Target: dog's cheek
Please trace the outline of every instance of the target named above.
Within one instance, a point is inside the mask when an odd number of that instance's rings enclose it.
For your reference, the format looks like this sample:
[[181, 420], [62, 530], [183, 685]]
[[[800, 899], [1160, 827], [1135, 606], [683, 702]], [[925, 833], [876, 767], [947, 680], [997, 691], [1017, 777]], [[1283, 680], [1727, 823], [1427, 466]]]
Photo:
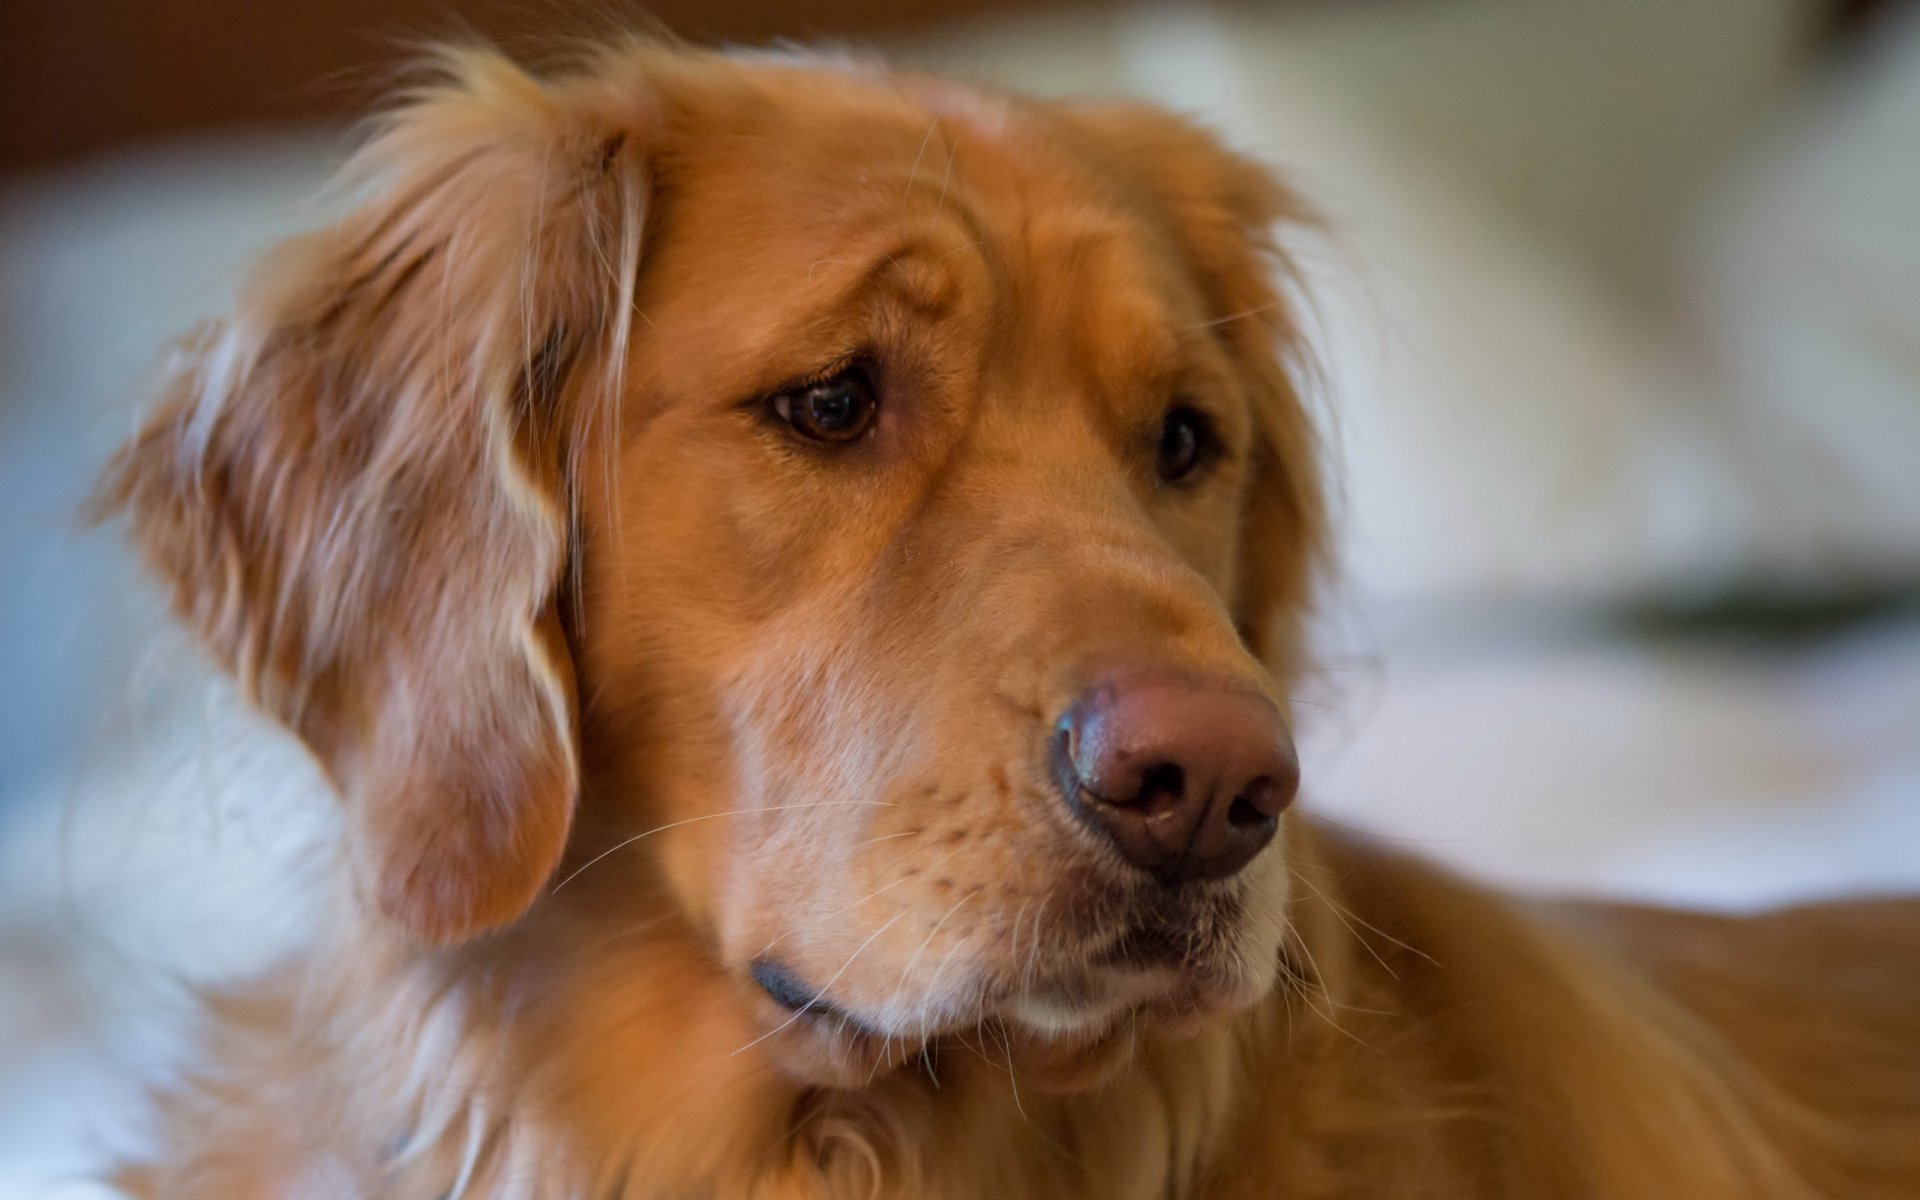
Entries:
[[1237, 948], [1238, 958], [1246, 973], [1243, 996], [1236, 998], [1250, 1004], [1275, 985], [1281, 970], [1281, 948], [1289, 932], [1292, 901], [1297, 888], [1287, 856], [1295, 822], [1290, 812], [1283, 820], [1277, 838], [1251, 867]]
[[751, 867], [742, 865], [731, 843], [731, 819], [720, 815], [725, 809], [709, 809], [712, 819], [703, 814], [679, 819], [687, 823], [662, 832], [659, 863], [671, 894], [689, 922], [711, 942], [723, 941], [723, 933], [734, 921], [741, 900], [750, 894]]

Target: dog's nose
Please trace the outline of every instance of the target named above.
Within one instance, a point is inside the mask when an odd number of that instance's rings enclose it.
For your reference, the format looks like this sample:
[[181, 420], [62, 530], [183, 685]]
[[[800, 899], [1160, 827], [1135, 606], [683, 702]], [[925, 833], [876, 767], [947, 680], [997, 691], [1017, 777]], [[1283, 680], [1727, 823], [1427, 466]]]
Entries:
[[1279, 816], [1298, 790], [1298, 767], [1290, 735], [1276, 708], [1263, 697], [1225, 685], [1148, 675], [1131, 675], [1097, 684], [1080, 697], [1056, 724], [1052, 748], [1055, 777], [1071, 809], [1084, 823], [1110, 840], [1125, 860], [1167, 883], [1225, 878], [1243, 869], [1274, 836]]

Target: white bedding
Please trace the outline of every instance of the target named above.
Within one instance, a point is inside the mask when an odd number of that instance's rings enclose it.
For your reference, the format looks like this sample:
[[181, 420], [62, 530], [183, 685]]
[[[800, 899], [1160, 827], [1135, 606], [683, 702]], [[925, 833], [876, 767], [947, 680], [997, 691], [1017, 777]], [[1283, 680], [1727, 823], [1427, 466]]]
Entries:
[[1304, 713], [1311, 732], [1305, 756], [1308, 793], [1318, 811], [1366, 827], [1481, 877], [1525, 889], [1628, 896], [1683, 905], [1741, 909], [1849, 892], [1920, 889], [1920, 617], [1889, 619], [1797, 644], [1767, 644], [1725, 637], [1631, 641], [1591, 631], [1405, 646], [1374, 663], [1335, 673], [1349, 700], [1337, 710]]

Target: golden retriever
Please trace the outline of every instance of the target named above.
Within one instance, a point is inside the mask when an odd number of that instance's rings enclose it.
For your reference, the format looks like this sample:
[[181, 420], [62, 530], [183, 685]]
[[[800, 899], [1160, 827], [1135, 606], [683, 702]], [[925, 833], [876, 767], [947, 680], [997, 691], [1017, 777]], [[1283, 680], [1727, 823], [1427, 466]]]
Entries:
[[1291, 809], [1297, 773], [1285, 715], [1325, 523], [1313, 436], [1287, 367], [1298, 346], [1271, 230], [1304, 217], [1281, 185], [1186, 121], [1128, 102], [1041, 103], [855, 62], [626, 44], [539, 77], [488, 51], [450, 51], [378, 128], [350, 170], [352, 212], [270, 256], [234, 315], [187, 342], [158, 410], [110, 468], [97, 504], [118, 513], [208, 653], [310, 750], [343, 805], [336, 896], [302, 955], [209, 1002], [204, 1056], [159, 1098], [160, 1149], [118, 1179], [144, 1197], [906, 1198], [1605, 1197], [1912, 1197], [1920, 1194], [1920, 907], [1892, 902], [1802, 909], [1755, 920], [1517, 902], [1340, 835]]

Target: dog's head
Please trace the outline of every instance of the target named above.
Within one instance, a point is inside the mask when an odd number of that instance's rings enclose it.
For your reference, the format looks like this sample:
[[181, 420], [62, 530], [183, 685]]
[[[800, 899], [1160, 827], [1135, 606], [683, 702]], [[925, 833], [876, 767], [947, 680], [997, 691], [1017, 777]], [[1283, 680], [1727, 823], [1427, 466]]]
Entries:
[[254, 698], [309, 745], [346, 804], [353, 873], [370, 905], [426, 943], [456, 941], [512, 921], [558, 884], [618, 908], [602, 856], [645, 867], [629, 918], [666, 904], [697, 933], [761, 1020], [778, 1061], [810, 1080], [854, 1082], [931, 1038], [990, 1025], [1064, 1087], [1091, 1077], [1134, 1019], [1186, 1023], [1247, 1004], [1272, 984], [1285, 922], [1284, 813], [1296, 785], [1285, 698], [1322, 521], [1307, 422], [1281, 362], [1291, 339], [1267, 236], [1292, 206], [1266, 176], [1184, 121], [1136, 105], [1033, 103], [862, 67], [638, 48], [541, 82], [489, 54], [462, 54], [388, 121], [357, 162], [358, 205], [338, 224], [279, 251], [236, 316], [190, 343], [170, 393], [104, 485], [187, 619]]

